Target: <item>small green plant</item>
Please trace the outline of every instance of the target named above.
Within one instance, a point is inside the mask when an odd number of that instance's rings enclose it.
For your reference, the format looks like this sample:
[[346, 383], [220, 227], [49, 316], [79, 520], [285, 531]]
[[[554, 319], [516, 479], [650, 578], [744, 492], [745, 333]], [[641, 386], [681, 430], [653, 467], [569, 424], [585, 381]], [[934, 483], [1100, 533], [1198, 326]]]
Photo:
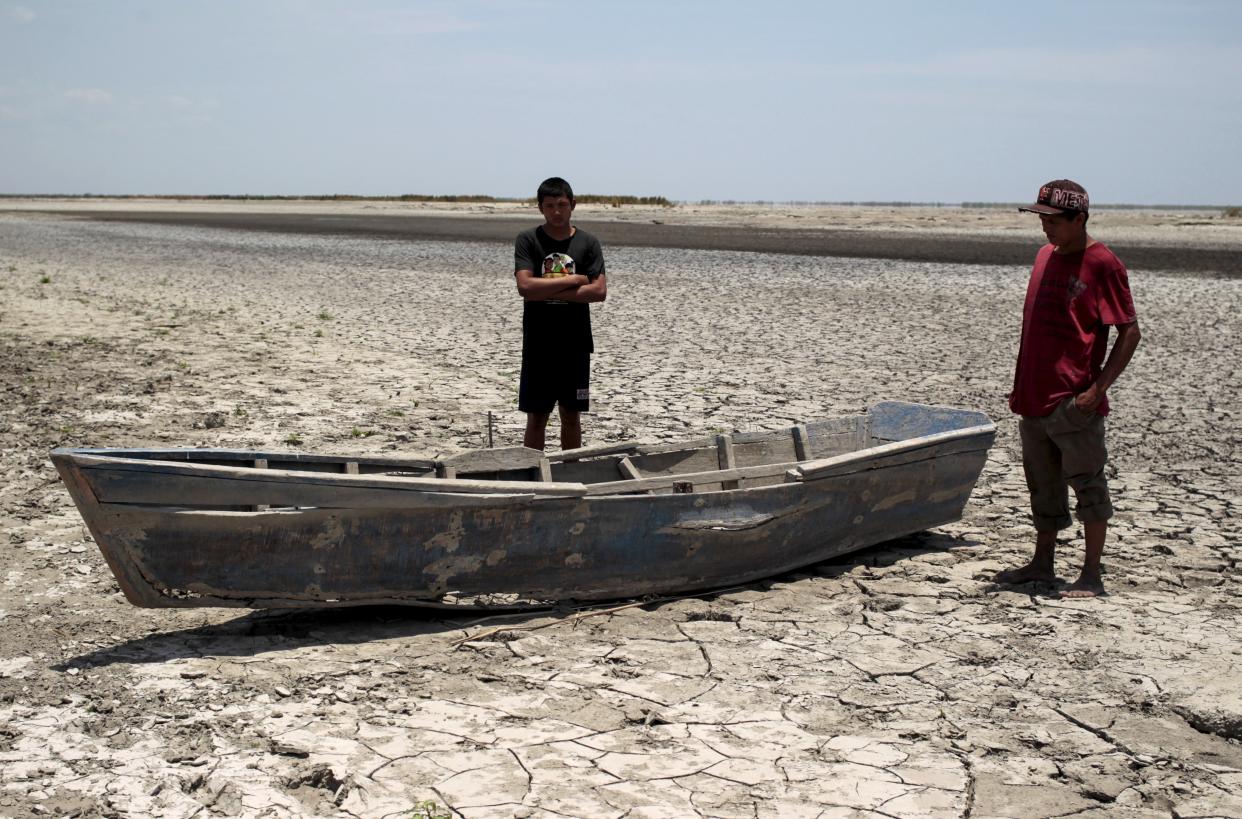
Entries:
[[325, 335], [322, 329], [316, 329], [313, 335], [317, 338], [321, 338]]
[[374, 432], [370, 430], [365, 430], [355, 426], [352, 429], [350, 433], [352, 437], [357, 438], [368, 437], [374, 434]]
[[177, 369], [183, 372], [187, 372], [190, 368], [190, 366], [187, 362], [183, 361], [176, 361], [175, 365]]
[[16, 265], [9, 265], [7, 269], [9, 271], [8, 272], [12, 273], [17, 271], [17, 269]]
[[425, 800], [416, 804], [407, 815], [408, 819], [453, 819], [452, 815], [447, 808], [443, 807], [436, 800]]
[[51, 277], [45, 274], [40, 277], [39, 282], [41, 284], [49, 284], [51, 281]]
[[156, 328], [154, 332], [158, 336], [165, 336], [169, 335], [170, 331], [166, 328]]
[[1224, 210], [1222, 214], [1224, 218], [1242, 218], [1242, 207], [1229, 207]]
[[303, 443], [303, 439], [297, 432], [291, 433], [284, 438], [284, 443], [291, 446], [298, 446]]
[[248, 416], [248, 411], [243, 407], [239, 405], [233, 411], [233, 415], [240, 417], [244, 417]]
[[326, 310], [321, 309], [321, 310], [317, 315], [317, 319], [324, 321], [329, 321], [334, 318], [332, 314]]
[[400, 409], [391, 409], [387, 411], [387, 415], [395, 417], [405, 417], [405, 412]]

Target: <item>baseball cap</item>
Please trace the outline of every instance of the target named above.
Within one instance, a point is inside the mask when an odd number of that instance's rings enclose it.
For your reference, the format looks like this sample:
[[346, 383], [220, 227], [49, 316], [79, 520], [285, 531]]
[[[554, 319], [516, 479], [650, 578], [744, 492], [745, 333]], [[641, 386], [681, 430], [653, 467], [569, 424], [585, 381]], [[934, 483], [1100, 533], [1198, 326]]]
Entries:
[[1035, 204], [1019, 207], [1019, 211], [1050, 215], [1082, 213], [1088, 213], [1089, 205], [1088, 195], [1085, 189], [1078, 183], [1065, 179], [1051, 181], [1041, 186]]

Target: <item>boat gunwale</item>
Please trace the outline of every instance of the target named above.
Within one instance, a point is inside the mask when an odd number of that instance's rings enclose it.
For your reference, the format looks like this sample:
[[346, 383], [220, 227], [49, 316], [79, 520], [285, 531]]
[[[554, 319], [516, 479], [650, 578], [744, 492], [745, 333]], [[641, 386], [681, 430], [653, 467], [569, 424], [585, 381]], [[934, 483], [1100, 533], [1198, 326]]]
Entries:
[[839, 467], [847, 466], [855, 463], [928, 448], [955, 441], [995, 434], [997, 426], [992, 422], [985, 424], [945, 431], [877, 445], [851, 452], [820, 459], [811, 459], [801, 462], [790, 470], [797, 474], [799, 480], [811, 481], [844, 473], [838, 471]]
[[[106, 454], [115, 451], [156, 453], [162, 450], [135, 450], [96, 448], [57, 448], [51, 452], [53, 458], [64, 458], [77, 469], [109, 468], [127, 471], [249, 481], [263, 483], [292, 481], [305, 484], [422, 492], [444, 495], [486, 494], [500, 496], [535, 495], [537, 499], [586, 497], [594, 499], [627, 496], [627, 481], [607, 482], [610, 492], [592, 491], [592, 487], [604, 485], [575, 482], [548, 482], [525, 480], [481, 480], [466, 478], [444, 478], [373, 473], [354, 474], [288, 469], [260, 469], [249, 466], [210, 464], [145, 457], [130, 457]], [[995, 434], [996, 424], [988, 423], [889, 442], [825, 458], [815, 458], [771, 466], [789, 466], [785, 473], [788, 481], [801, 482], [814, 481], [840, 474], [843, 468], [875, 460], [970, 438]], [[671, 481], [688, 481], [710, 485], [713, 477], [730, 470], [717, 469], [688, 473], [674, 473], [658, 476]], [[365, 462], [361, 459], [336, 456], [315, 456], [318, 462]], [[191, 450], [182, 448], [167, 451], [171, 453], [240, 453], [235, 450]], [[693, 491], [687, 494], [717, 494], [721, 491], [753, 491], [770, 487], [761, 486], [729, 490]], [[261, 459], [266, 453], [247, 453]], [[385, 463], [376, 459], [368, 463]]]
[[145, 458], [132, 458], [95, 454], [105, 450], [81, 450], [62, 448], [53, 451], [52, 455], [67, 459], [73, 468], [85, 471], [100, 468], [110, 468], [123, 471], [236, 480], [258, 483], [275, 483], [292, 482], [315, 485], [339, 485], [360, 488], [388, 489], [443, 494], [535, 495], [542, 497], [578, 497], [586, 495], [586, 485], [579, 483], [561, 482], [505, 481], [387, 475], [380, 473], [351, 474], [279, 469], [259, 469], [252, 467], [170, 461]]

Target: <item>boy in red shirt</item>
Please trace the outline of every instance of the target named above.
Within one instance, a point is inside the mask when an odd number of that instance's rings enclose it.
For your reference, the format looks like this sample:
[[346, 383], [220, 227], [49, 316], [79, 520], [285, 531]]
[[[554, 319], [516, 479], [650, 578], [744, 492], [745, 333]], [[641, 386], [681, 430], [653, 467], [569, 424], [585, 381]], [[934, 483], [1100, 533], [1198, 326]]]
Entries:
[[[1019, 415], [1024, 468], [1037, 536], [1034, 556], [1027, 565], [997, 574], [997, 583], [1056, 582], [1054, 563], [1057, 531], [1070, 526], [1067, 486], [1073, 488], [1077, 499], [1076, 513], [1084, 528], [1087, 548], [1080, 577], [1062, 592], [1062, 597], [1093, 597], [1104, 593], [1100, 564], [1112, 507], [1104, 471], [1106, 460], [1104, 417], [1110, 412], [1106, 392], [1128, 364], [1141, 338], [1125, 267], [1106, 246], [1090, 237], [1086, 230], [1089, 205], [1086, 189], [1071, 180], [1055, 180], [1041, 187], [1036, 203], [1019, 209], [1038, 214], [1048, 242], [1038, 253], [1026, 293], [1021, 340], [1010, 403], [1011, 410]], [[1117, 327], [1117, 339], [1108, 353], [1109, 326]]]

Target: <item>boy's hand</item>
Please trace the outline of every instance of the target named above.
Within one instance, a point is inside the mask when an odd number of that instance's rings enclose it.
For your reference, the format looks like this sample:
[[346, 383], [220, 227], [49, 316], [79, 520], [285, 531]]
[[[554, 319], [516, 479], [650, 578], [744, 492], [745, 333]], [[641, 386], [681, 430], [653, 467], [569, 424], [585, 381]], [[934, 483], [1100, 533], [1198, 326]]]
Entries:
[[1078, 409], [1089, 414], [1094, 413], [1104, 397], [1104, 392], [1098, 388], [1097, 384], [1093, 384], [1075, 397], [1075, 404]]

